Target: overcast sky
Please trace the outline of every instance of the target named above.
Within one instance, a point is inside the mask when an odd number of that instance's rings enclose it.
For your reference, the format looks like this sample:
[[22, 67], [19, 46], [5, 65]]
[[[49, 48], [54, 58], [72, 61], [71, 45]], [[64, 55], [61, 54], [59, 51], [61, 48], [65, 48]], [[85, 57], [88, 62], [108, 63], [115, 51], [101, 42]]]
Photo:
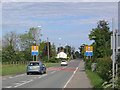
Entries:
[[[43, 42], [48, 36], [52, 43], [54, 42], [56, 46], [58, 46], [60, 42], [64, 47], [66, 44], [74, 46], [78, 51], [78, 47], [82, 44], [89, 44], [89, 45], [94, 41], [90, 41], [88, 37], [88, 35], [92, 29], [92, 28], [96, 28], [98, 20], [103, 20], [103, 19], [109, 22], [110, 24], [109, 26], [111, 27], [111, 23], [112, 17], [115, 17], [116, 21], [116, 27], [117, 29], [118, 10], [118, 3], [116, 2], [91, 2], [46, 2], [5, 2], [5, 0], [2, 1], [4, 1], [2, 4], [2, 22], [2, 35], [4, 35], [8, 32], [12, 31], [16, 31], [18, 33], [24, 33], [30, 29], [28, 28], [34, 27], [41, 26], [43, 36], [42, 37]], [[63, 38], [60, 40], [58, 40], [58, 38]], [[14, 1], [16, 0], [12, 0], [10, 1]], [[7, 0], [9, 1], [11, 0]]]

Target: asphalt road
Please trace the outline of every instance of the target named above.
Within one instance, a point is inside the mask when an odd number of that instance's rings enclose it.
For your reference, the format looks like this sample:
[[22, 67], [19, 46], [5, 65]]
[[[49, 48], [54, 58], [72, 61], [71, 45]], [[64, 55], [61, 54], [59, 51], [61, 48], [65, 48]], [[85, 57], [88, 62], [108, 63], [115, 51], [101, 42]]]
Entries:
[[64, 88], [64, 87], [69, 81], [72, 76], [76, 70], [80, 62], [80, 60], [76, 59], [71, 61], [70, 61], [68, 65], [69, 66], [60, 66], [60, 65], [52, 67], [53, 68], [48, 68], [48, 70], [46, 74], [40, 75], [26, 75], [26, 73], [14, 76], [3, 77], [2, 80], [2, 88]]

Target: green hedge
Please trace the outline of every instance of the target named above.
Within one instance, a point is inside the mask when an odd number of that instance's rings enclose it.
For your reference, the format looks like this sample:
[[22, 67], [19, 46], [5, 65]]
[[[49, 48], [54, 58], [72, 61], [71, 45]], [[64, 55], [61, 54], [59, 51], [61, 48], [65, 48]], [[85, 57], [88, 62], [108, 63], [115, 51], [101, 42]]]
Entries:
[[111, 78], [112, 70], [112, 59], [111, 61], [110, 57], [106, 57], [102, 58], [98, 58], [97, 60], [96, 71], [105, 81], [109, 81], [112, 77]]

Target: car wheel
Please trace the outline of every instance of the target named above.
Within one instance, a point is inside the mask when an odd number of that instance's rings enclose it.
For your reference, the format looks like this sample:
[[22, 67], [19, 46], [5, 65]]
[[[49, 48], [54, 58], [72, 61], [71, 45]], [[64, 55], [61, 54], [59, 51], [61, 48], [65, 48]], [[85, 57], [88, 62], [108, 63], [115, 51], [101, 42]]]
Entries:
[[39, 73], [42, 75], [44, 73], [43, 70]]
[[27, 72], [27, 75], [29, 75], [31, 74]]
[[46, 69], [44, 72], [45, 75], [46, 71]]
[[46, 72], [46, 67], [44, 70], [44, 75]]

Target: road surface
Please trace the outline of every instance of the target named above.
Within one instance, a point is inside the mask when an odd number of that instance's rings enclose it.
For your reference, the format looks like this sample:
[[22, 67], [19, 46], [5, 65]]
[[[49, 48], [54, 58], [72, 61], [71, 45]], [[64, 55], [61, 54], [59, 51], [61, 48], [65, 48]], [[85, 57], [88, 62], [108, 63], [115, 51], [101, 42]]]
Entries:
[[64, 88], [67, 83], [69, 82], [70, 78], [71, 78], [78, 67], [80, 62], [80, 59], [74, 59], [76, 60], [71, 60], [68, 65], [69, 66], [60, 66], [60, 65], [52, 67], [47, 69], [47, 73], [42, 75], [26, 75], [26, 73], [24, 74], [22, 74], [14, 76], [3, 77], [2, 80], [2, 88]]

